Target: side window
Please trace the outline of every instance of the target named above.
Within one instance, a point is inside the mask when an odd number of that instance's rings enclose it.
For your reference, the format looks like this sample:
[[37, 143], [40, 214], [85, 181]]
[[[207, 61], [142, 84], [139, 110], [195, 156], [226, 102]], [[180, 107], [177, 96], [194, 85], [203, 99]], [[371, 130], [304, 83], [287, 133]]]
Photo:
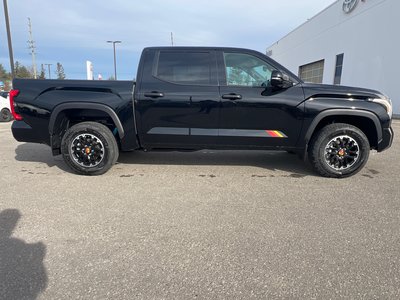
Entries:
[[272, 73], [272, 71], [276, 69], [264, 61], [254, 56], [246, 54], [236, 53], [224, 53], [224, 57], [226, 70], [226, 84], [229, 86], [237, 86], [260, 87], [265, 87], [269, 86]]
[[170, 82], [179, 84], [202, 85], [206, 85], [211, 84], [211, 57], [209, 52], [193, 52], [171, 51], [160, 51], [158, 61], [154, 75], [157, 78]]

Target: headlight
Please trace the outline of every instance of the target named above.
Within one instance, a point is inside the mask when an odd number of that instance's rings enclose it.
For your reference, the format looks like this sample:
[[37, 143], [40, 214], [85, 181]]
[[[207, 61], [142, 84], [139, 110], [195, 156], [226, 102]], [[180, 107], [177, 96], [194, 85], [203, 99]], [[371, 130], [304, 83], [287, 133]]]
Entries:
[[373, 98], [375, 99], [371, 99], [371, 101], [379, 104], [383, 106], [386, 110], [391, 120], [393, 113], [392, 103], [390, 99], [391, 98], [383, 98], [385, 99], [379, 98]]

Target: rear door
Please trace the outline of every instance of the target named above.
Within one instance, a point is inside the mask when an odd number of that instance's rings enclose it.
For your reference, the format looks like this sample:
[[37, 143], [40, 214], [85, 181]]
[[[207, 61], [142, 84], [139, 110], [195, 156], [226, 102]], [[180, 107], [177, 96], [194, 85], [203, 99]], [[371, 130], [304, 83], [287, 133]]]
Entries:
[[244, 53], [238, 50], [219, 51], [219, 66], [221, 82], [220, 92], [221, 98], [221, 106], [219, 130], [219, 144], [223, 146], [264, 147], [264, 148], [289, 147], [295, 146], [301, 130], [303, 117], [304, 105], [300, 104], [304, 99], [304, 94], [300, 84], [284, 89], [277, 90], [272, 88], [270, 84], [272, 71], [277, 69], [269, 59], [255, 52]]
[[144, 147], [155, 148], [199, 148], [216, 145], [217, 135], [219, 106], [219, 92], [217, 79], [216, 54], [214, 50], [192, 49], [175, 49], [167, 48], [158, 50], [153, 48], [143, 55], [143, 63], [142, 78], [136, 98], [136, 107], [140, 138]]

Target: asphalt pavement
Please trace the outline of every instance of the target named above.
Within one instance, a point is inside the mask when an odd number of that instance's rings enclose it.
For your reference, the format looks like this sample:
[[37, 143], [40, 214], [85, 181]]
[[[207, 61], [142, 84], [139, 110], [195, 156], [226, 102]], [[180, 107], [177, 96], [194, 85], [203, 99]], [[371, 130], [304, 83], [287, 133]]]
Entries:
[[[104, 175], [96, 177], [79, 176], [71, 173], [60, 157], [52, 157], [49, 146], [15, 142], [10, 131], [11, 123], [0, 123], [0, 299], [130, 299], [400, 299], [400, 139], [396, 138], [391, 149], [382, 153], [371, 152], [368, 164], [358, 175], [345, 179], [328, 179], [317, 176], [308, 164], [285, 152], [253, 151], [202, 151], [190, 153], [137, 152], [121, 154], [118, 164]], [[400, 121], [394, 121], [395, 133], [400, 132]]]

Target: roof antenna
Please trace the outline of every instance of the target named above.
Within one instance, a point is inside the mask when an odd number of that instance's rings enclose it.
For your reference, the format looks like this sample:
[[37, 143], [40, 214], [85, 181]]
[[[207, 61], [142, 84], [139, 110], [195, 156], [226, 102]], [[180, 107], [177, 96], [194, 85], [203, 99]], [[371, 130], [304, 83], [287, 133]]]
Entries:
[[173, 32], [171, 32], [171, 46], [175, 46], [174, 45]]

